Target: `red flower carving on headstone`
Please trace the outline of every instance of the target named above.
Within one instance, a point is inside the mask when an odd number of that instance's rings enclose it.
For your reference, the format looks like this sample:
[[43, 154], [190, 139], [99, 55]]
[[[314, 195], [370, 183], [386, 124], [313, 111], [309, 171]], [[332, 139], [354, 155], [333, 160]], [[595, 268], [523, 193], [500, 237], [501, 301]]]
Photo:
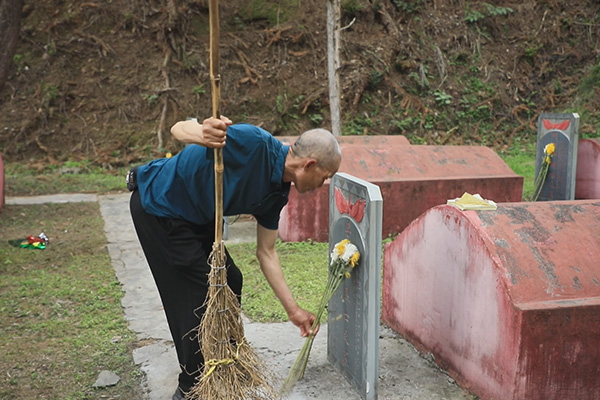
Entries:
[[339, 188], [336, 187], [334, 193], [335, 200], [336, 206], [338, 210], [341, 214], [347, 214], [351, 216], [356, 222], [360, 223], [364, 216], [365, 208], [366, 204], [366, 200], [362, 199], [358, 199], [353, 203], [348, 199], [346, 199], [344, 195]]
[[557, 130], [566, 130], [569, 126], [571, 121], [569, 120], [565, 120], [557, 123], [553, 123], [547, 119], [543, 119], [543, 123], [544, 127], [548, 130], [556, 129]]

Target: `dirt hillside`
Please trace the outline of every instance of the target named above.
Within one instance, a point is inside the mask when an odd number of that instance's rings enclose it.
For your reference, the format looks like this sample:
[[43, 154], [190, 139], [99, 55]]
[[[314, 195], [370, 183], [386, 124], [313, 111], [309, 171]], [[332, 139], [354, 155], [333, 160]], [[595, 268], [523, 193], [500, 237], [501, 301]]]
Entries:
[[[343, 134], [353, 135], [404, 134], [412, 143], [488, 145], [500, 150], [535, 137], [537, 118], [541, 112], [578, 112], [582, 118], [581, 133], [597, 137], [598, 110], [600, 2], [587, 0], [575, 6], [568, 0], [533, 1], [397, 0], [343, 0], [341, 71]], [[126, 165], [180, 148], [169, 136], [168, 129], [175, 121], [194, 116], [201, 119], [211, 114], [208, 48], [208, 6], [205, 0], [114, 0], [82, 2], [73, 0], [25, 0], [20, 41], [9, 81], [0, 94], [0, 150], [6, 159], [48, 165], [83, 159], [106, 167]], [[316, 0], [222, 0], [221, 5], [221, 35], [222, 113], [235, 121], [259, 124], [276, 135], [294, 135], [310, 127], [330, 125], [328, 101], [325, 2]]]

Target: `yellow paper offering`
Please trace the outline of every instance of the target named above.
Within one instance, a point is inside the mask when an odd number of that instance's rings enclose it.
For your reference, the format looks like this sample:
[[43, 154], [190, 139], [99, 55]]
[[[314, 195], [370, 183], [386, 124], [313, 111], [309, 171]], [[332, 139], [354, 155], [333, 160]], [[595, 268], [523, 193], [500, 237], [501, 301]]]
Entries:
[[454, 206], [462, 210], [497, 210], [497, 204], [493, 201], [484, 199], [478, 194], [472, 195], [466, 192], [460, 198], [452, 199], [447, 200], [447, 204]]

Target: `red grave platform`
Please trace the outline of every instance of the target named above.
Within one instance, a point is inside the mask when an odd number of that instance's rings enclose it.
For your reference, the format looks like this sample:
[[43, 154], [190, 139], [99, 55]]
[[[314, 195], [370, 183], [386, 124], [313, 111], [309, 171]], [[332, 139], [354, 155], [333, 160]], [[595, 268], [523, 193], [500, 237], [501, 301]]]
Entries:
[[[516, 202], [522, 199], [523, 178], [515, 174], [493, 150], [482, 146], [432, 146], [410, 145], [404, 136], [383, 136], [360, 136], [340, 137], [339, 141], [343, 156], [340, 172], [344, 172], [380, 186], [383, 198], [383, 221], [382, 238], [400, 232], [418, 216], [431, 207], [446, 203], [447, 199], [459, 197], [465, 192], [478, 193], [485, 198], [498, 202]], [[292, 185], [288, 205], [282, 210], [279, 231], [280, 238], [285, 241], [304, 241], [310, 239], [319, 242], [328, 242], [329, 186], [327, 181], [322, 188], [309, 193], [299, 194]], [[296, 137], [278, 137], [283, 143], [291, 144]]]
[[459, 384], [484, 400], [595, 400], [600, 399], [600, 200], [500, 204], [496, 211], [462, 211], [447, 205], [432, 208], [409, 225], [384, 251], [382, 306], [382, 321], [405, 337], [423, 352], [432, 353], [437, 363], [454, 377]]

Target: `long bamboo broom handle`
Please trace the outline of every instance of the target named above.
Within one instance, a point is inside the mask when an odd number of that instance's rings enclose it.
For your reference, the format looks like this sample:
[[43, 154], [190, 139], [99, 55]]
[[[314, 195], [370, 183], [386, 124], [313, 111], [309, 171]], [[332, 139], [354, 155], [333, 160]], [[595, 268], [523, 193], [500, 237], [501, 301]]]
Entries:
[[[212, 116], [218, 120], [220, 117], [220, 85], [219, 62], [219, 37], [220, 33], [219, 24], [219, 17], [218, 0], [210, 0], [209, 5], [209, 11], [210, 47], [209, 51], [210, 57], [210, 73], [212, 93]], [[221, 243], [223, 232], [223, 176], [224, 166], [222, 148], [214, 148], [215, 197], [215, 243]]]

